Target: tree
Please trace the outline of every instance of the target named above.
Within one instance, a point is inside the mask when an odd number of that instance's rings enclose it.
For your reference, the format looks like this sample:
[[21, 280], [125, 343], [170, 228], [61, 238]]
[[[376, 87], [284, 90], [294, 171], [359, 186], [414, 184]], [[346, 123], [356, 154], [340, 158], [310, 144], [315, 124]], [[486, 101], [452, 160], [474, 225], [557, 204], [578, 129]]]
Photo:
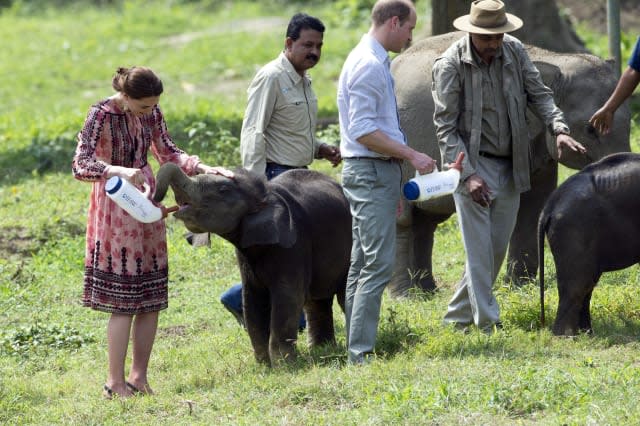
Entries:
[[[583, 43], [576, 34], [570, 22], [561, 16], [555, 0], [504, 0], [507, 12], [516, 15], [524, 21], [524, 27], [512, 34], [525, 43], [535, 45], [550, 50], [560, 52], [588, 52]], [[432, 8], [432, 36], [456, 30], [451, 23], [455, 18], [469, 13], [471, 0], [431, 0]]]

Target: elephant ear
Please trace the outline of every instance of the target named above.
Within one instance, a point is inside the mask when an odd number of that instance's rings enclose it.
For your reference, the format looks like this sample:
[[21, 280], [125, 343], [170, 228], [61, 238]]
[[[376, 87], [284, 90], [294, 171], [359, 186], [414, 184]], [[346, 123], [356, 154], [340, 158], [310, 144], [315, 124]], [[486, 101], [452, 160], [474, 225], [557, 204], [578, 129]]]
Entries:
[[297, 242], [296, 228], [292, 218], [292, 214], [289, 204], [281, 197], [277, 195], [268, 201], [265, 206], [256, 212], [246, 215], [242, 222], [242, 230], [240, 238], [240, 244], [242, 248], [246, 248], [257, 245], [278, 245], [288, 248], [293, 246]]
[[533, 61], [534, 64], [539, 71], [543, 80], [544, 84], [552, 90], [554, 94], [554, 99], [557, 105], [559, 103], [558, 99], [559, 91], [561, 84], [563, 80], [562, 71], [559, 67], [555, 65], [545, 61]]

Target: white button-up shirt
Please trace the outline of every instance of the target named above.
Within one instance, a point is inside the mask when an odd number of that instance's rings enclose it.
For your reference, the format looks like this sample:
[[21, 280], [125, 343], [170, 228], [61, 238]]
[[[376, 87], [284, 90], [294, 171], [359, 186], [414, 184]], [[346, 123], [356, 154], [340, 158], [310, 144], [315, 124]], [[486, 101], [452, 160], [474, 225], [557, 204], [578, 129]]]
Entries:
[[356, 140], [361, 137], [379, 130], [398, 142], [406, 144], [406, 139], [400, 127], [393, 82], [389, 67], [390, 63], [387, 52], [381, 44], [368, 34], [365, 34], [358, 45], [351, 52], [344, 63], [339, 80], [337, 98], [339, 113], [341, 140], [340, 149], [343, 158], [362, 156], [379, 158], [380, 154], [371, 151]]

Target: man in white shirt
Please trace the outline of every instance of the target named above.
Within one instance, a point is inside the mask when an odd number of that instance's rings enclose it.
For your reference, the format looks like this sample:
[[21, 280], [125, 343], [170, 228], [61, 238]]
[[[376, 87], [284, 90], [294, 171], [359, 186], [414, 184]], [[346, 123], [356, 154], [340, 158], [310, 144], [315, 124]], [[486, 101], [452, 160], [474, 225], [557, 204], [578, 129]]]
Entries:
[[350, 204], [353, 219], [351, 264], [347, 282], [345, 309], [347, 337], [348, 363], [362, 364], [370, 360], [374, 350], [383, 291], [391, 278], [395, 256], [395, 214], [400, 195], [401, 177], [400, 160], [407, 160], [422, 174], [433, 171], [436, 163], [432, 158], [407, 146], [405, 137], [400, 127], [392, 77], [389, 70], [390, 61], [387, 52], [400, 52], [411, 40], [417, 17], [413, 3], [408, 0], [378, 0], [372, 8], [372, 27], [347, 57], [340, 76], [337, 98], [339, 111], [341, 139], [340, 149], [344, 160], [342, 175], [343, 190]]

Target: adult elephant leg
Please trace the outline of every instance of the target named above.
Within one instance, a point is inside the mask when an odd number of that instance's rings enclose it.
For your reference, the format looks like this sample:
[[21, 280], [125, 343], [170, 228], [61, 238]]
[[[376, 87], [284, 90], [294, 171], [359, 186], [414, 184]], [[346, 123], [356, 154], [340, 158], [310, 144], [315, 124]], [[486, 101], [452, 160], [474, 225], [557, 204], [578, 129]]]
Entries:
[[424, 291], [434, 291], [436, 287], [432, 267], [432, 256], [435, 230], [439, 224], [447, 219], [451, 215], [434, 215], [414, 208], [412, 221], [409, 226], [398, 225], [396, 229], [396, 259], [393, 276], [388, 288], [392, 297], [407, 297], [411, 288], [418, 288]]
[[396, 255], [393, 274], [390, 282], [387, 288], [391, 296], [395, 298], [406, 296], [412, 284], [409, 272], [412, 268], [411, 262], [413, 241], [413, 231], [411, 225], [406, 226], [398, 224], [396, 227]]
[[327, 299], [307, 301], [305, 305], [305, 312], [307, 323], [309, 343], [311, 347], [327, 344], [335, 344], [335, 332], [334, 328], [332, 307], [333, 303], [333, 296]]
[[245, 281], [242, 289], [243, 297], [243, 310], [246, 327], [249, 335], [256, 359], [260, 363], [270, 364], [269, 349], [269, 329], [271, 306], [269, 299], [269, 292], [265, 289], [258, 289]]
[[450, 215], [436, 215], [415, 209], [413, 228], [413, 246], [412, 250], [413, 260], [413, 267], [410, 272], [413, 285], [414, 286], [424, 291], [432, 292], [436, 290], [436, 283], [433, 274], [433, 256], [434, 236], [438, 225], [450, 217]]
[[532, 189], [522, 194], [515, 228], [510, 241], [507, 266], [507, 278], [516, 285], [522, 285], [535, 279], [538, 264], [537, 241], [536, 234], [538, 217], [548, 197], [557, 185], [558, 164], [550, 160], [543, 168], [531, 176], [531, 183]]

